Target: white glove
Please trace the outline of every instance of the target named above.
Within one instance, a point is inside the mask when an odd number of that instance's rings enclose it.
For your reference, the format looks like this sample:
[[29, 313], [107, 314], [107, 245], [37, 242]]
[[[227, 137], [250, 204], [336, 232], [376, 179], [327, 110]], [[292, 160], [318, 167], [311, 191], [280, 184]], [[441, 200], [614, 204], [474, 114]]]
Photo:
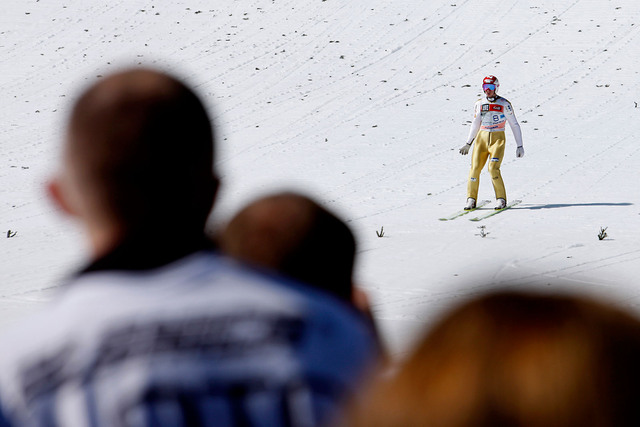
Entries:
[[462, 146], [459, 151], [461, 155], [467, 155], [471, 146], [471, 144], [466, 144]]
[[523, 157], [524, 155], [524, 150], [523, 146], [518, 146], [516, 150], [516, 157], [519, 158]]

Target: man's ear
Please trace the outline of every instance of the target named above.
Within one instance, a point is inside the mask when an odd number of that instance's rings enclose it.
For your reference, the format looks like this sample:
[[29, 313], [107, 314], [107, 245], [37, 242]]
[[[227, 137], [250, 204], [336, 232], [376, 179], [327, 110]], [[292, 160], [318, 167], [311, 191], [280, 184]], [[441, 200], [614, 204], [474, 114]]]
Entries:
[[53, 203], [65, 213], [72, 216], [77, 216], [78, 214], [69, 201], [68, 196], [65, 192], [63, 186], [59, 177], [56, 177], [48, 182], [46, 186], [47, 192], [49, 196]]

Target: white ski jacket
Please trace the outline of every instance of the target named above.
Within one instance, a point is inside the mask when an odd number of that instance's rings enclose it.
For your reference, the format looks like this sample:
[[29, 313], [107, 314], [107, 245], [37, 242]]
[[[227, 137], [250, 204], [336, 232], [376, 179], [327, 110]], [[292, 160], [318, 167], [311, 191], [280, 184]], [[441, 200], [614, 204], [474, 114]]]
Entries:
[[491, 101], [485, 98], [477, 101], [474, 106], [474, 118], [472, 122], [468, 137], [467, 144], [471, 144], [479, 131], [496, 132], [505, 130], [505, 125], [508, 122], [513, 133], [518, 147], [522, 147], [523, 145], [521, 128], [515, 116], [511, 103], [506, 99], [497, 95], [495, 100]]

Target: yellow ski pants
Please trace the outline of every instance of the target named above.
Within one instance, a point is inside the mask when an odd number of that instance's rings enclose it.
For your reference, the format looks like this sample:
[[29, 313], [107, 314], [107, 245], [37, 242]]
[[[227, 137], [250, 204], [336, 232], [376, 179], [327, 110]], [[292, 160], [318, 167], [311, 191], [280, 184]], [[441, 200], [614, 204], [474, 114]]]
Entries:
[[506, 199], [506, 192], [503, 180], [501, 175], [500, 168], [504, 154], [506, 141], [505, 136], [505, 132], [501, 131], [497, 132], [479, 131], [475, 138], [475, 142], [471, 158], [472, 164], [469, 176], [467, 196], [478, 200], [479, 179], [482, 169], [489, 158], [488, 171], [491, 177], [496, 199], [501, 198]]

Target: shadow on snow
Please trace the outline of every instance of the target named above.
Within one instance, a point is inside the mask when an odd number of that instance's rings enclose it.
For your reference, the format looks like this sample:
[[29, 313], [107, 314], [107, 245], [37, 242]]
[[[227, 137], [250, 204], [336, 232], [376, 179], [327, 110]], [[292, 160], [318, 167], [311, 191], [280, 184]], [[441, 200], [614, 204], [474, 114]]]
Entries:
[[563, 204], [557, 204], [535, 205], [528, 205], [515, 207], [512, 209], [531, 209], [529, 210], [547, 209], [563, 208], [572, 207], [582, 207], [605, 206], [611, 207], [614, 206], [632, 206], [634, 203], [623, 202], [625, 203], [585, 203]]

